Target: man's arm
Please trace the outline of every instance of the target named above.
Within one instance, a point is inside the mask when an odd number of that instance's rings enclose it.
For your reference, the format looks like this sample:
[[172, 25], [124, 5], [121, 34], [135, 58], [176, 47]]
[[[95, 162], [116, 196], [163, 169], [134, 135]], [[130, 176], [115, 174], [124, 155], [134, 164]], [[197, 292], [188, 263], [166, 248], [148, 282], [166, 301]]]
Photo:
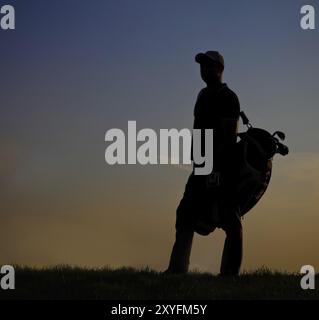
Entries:
[[220, 122], [221, 131], [222, 137], [223, 145], [231, 145], [235, 144], [237, 140], [238, 126], [238, 118], [222, 118]]
[[222, 116], [219, 121], [218, 127], [219, 127], [220, 140], [219, 151], [218, 149], [219, 157], [218, 157], [221, 161], [221, 166], [227, 170], [231, 170], [233, 166], [232, 164], [234, 160], [234, 151], [237, 140], [238, 127], [239, 119], [240, 108], [239, 101], [236, 95], [233, 93], [228, 95], [223, 106], [224, 112]]
[[[203, 93], [204, 89], [201, 89], [198, 94], [196, 100], [193, 115], [194, 115], [193, 128], [193, 129], [197, 129], [201, 128], [201, 124], [199, 122], [199, 117], [200, 119], [199, 112], [199, 100]], [[192, 134], [191, 143], [191, 161], [193, 161], [193, 136]]]

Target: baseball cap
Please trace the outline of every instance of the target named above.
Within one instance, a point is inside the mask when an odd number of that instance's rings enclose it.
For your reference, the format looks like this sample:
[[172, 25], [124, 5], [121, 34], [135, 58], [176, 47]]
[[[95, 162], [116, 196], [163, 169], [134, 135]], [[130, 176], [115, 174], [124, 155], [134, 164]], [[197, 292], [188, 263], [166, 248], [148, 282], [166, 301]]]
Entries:
[[217, 51], [207, 51], [204, 53], [198, 53], [195, 57], [195, 61], [200, 64], [203, 63], [207, 62], [212, 61], [220, 63], [223, 67], [224, 69], [224, 59], [222, 55]]

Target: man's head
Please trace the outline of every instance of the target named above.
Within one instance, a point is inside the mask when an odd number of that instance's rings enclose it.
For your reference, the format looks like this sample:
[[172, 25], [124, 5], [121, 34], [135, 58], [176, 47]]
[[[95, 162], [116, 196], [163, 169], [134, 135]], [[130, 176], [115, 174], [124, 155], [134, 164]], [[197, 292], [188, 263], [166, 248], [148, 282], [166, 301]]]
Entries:
[[200, 66], [201, 76], [204, 82], [208, 85], [213, 85], [222, 81], [222, 76], [224, 68], [224, 60], [221, 54], [217, 51], [208, 51], [205, 53], [200, 53], [195, 56], [195, 61], [200, 64]]

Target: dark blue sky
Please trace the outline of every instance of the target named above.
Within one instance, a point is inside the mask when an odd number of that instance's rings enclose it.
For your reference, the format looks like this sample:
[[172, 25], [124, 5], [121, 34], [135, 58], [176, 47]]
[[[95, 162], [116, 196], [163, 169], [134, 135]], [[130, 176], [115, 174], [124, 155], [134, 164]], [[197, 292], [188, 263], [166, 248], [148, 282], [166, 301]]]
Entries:
[[[194, 56], [197, 52], [212, 49], [220, 50], [225, 56], [226, 66], [224, 81], [237, 92], [243, 107], [256, 125], [271, 129], [280, 128], [287, 131], [288, 138], [295, 150], [317, 150], [316, 126], [318, 87], [315, 77], [318, 69], [318, 31], [302, 31], [299, 26], [301, 1], [130, 1], [33, 1], [14, 1], [17, 17], [17, 31], [0, 34], [2, 45], [1, 55], [3, 82], [2, 104], [9, 128], [13, 118], [31, 122], [38, 117], [47, 125], [45, 117], [50, 114], [63, 122], [69, 117], [78, 122], [82, 117], [102, 125], [104, 130], [108, 127], [125, 126], [128, 119], [137, 120], [140, 125], [158, 128], [191, 126], [192, 120], [192, 111], [196, 95], [202, 84], [198, 75], [198, 67], [194, 62]], [[300, 134], [298, 123], [307, 124], [307, 129]]]

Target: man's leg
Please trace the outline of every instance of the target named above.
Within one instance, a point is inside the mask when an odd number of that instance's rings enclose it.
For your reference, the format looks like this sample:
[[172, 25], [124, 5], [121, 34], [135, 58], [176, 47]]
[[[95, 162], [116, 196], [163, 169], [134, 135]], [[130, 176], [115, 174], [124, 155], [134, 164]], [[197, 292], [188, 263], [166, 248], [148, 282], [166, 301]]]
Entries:
[[175, 233], [175, 241], [172, 250], [168, 267], [165, 271], [165, 273], [187, 273], [189, 268], [190, 258], [194, 233], [193, 226], [193, 212], [194, 190], [197, 186], [195, 183], [194, 176], [195, 175], [191, 174], [188, 179], [183, 196], [176, 210]]
[[165, 273], [187, 273], [188, 271], [190, 261], [190, 257], [194, 232], [193, 230], [186, 228], [180, 228], [176, 229], [175, 240], [170, 258], [169, 266]]
[[242, 226], [240, 217], [236, 213], [232, 218], [228, 220], [222, 228], [226, 233], [226, 237], [222, 257], [220, 272], [221, 275], [238, 275], [239, 273], [242, 260], [243, 246]]

